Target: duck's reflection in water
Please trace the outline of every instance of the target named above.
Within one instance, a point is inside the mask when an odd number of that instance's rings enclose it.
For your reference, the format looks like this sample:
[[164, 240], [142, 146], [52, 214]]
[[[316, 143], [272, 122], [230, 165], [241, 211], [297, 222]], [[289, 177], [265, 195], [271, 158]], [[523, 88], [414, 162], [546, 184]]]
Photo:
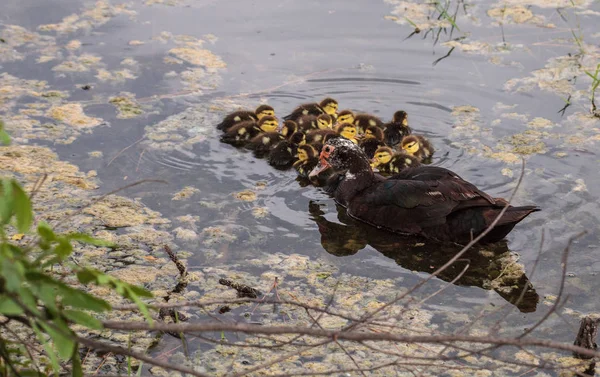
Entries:
[[[308, 208], [312, 219], [317, 223], [321, 236], [321, 244], [328, 253], [338, 256], [352, 255], [369, 245], [404, 268], [413, 271], [432, 272], [443, 265], [461, 250], [460, 246], [439, 243], [413, 237], [405, 237], [389, 233], [361, 223], [348, 217], [344, 208], [337, 205], [337, 216], [340, 223], [335, 223], [326, 219], [319, 203], [311, 201]], [[452, 265], [441, 272], [438, 276], [442, 280], [450, 282], [462, 272], [468, 263], [468, 269], [454, 284], [464, 286], [474, 286], [486, 289], [492, 289], [507, 301], [513, 304], [522, 312], [535, 312], [539, 297], [526, 275], [522, 265], [518, 264], [504, 241], [483, 246], [476, 246], [467, 251], [463, 256]]]

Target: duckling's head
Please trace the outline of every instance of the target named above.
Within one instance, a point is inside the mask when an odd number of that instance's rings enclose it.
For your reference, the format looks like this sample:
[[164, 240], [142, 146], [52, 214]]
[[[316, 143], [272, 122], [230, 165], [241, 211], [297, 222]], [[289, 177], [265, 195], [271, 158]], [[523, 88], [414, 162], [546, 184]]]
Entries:
[[298, 147], [297, 156], [300, 161], [305, 161], [311, 158], [313, 158], [317, 156], [317, 152], [315, 148], [311, 145], [309, 144], [305, 144]]
[[254, 111], [257, 116], [259, 120], [263, 118], [261, 117], [268, 116], [275, 116], [275, 113], [274, 108], [268, 105], [261, 105]]
[[384, 137], [384, 134], [382, 129], [376, 126], [370, 126], [366, 128], [365, 133], [365, 138], [374, 138], [378, 140], [382, 141]]
[[394, 153], [392, 149], [388, 147], [384, 146], [380, 147], [376, 150], [372, 161], [374, 166], [378, 166], [379, 165], [388, 163], [391, 159]]
[[286, 120], [283, 124], [280, 131], [281, 135], [282, 135], [286, 138], [290, 136], [298, 130], [298, 126], [296, 122], [292, 120]]
[[290, 142], [293, 144], [299, 145], [303, 145], [306, 144], [306, 138], [304, 133], [299, 131], [295, 132], [294, 132], [290, 138]]
[[322, 114], [317, 117], [317, 125], [319, 129], [331, 129], [332, 127], [332, 119], [330, 115], [326, 114]]
[[354, 142], [355, 143], [357, 143], [356, 138], [357, 131], [356, 127], [352, 124], [348, 123], [343, 123], [339, 125], [338, 124], [336, 131], [338, 134]]
[[331, 98], [327, 97], [329, 98], [326, 98], [320, 102], [320, 106], [327, 114], [331, 115], [336, 114], [338, 107], [338, 103], [335, 99]]
[[276, 131], [279, 125], [277, 118], [273, 116], [264, 116], [259, 120], [258, 124], [259, 128], [264, 132], [271, 132]]
[[352, 111], [348, 110], [344, 110], [338, 113], [337, 122], [340, 123], [349, 123], [353, 124], [354, 122], [354, 114]]
[[404, 137], [401, 142], [401, 146], [404, 151], [409, 154], [412, 155], [416, 154], [419, 150], [420, 148], [420, 144], [418, 139], [413, 135], [409, 135], [405, 137]]
[[396, 111], [393, 116], [393, 121], [396, 123], [401, 123], [403, 127], [404, 126], [408, 126], [408, 116], [406, 112], [402, 110], [398, 111]]

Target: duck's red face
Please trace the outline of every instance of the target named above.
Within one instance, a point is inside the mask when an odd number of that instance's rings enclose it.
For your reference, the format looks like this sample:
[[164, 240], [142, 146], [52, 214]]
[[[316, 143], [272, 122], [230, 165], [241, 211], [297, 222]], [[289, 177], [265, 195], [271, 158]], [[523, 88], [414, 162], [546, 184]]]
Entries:
[[319, 157], [319, 164], [313, 169], [309, 175], [310, 178], [314, 177], [331, 167], [328, 161], [335, 148], [334, 146], [327, 144], [324, 145]]

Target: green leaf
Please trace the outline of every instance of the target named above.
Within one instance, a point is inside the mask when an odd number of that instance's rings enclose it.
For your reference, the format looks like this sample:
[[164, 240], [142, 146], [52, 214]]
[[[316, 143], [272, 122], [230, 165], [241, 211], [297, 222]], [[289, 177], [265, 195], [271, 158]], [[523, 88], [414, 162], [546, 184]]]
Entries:
[[149, 291], [141, 287], [129, 284], [127, 284], [129, 289], [138, 296], [150, 298], [154, 297], [152, 293]]
[[80, 358], [77, 346], [73, 351], [72, 358], [72, 376], [75, 377], [83, 377], [83, 372]]
[[95, 282], [96, 280], [96, 271], [84, 268], [84, 269], [79, 270], [77, 273], [77, 277], [80, 283], [86, 285], [90, 283], [91, 282]]
[[17, 221], [17, 228], [20, 233], [26, 233], [30, 228], [33, 221], [33, 215], [31, 203], [29, 196], [25, 192], [17, 182], [13, 180], [12, 185], [13, 187], [14, 209]]
[[36, 315], [40, 315], [40, 310], [38, 309], [37, 300], [36, 298], [28, 287], [20, 287], [17, 292], [20, 298], [21, 303], [25, 306], [28, 310]]
[[58, 244], [54, 250], [57, 255], [61, 258], [65, 258], [69, 256], [72, 252], [73, 248], [70, 242], [67, 238], [63, 237], [59, 237], [57, 238]]
[[91, 310], [96, 312], [100, 312], [112, 309], [109, 303], [101, 299], [95, 297], [84, 292], [73, 289], [69, 290], [60, 289], [62, 294], [62, 301], [63, 305], [68, 306], [75, 308]]
[[39, 324], [43, 329], [52, 339], [61, 359], [66, 359], [71, 356], [73, 352], [76, 347], [76, 343], [71, 337], [71, 331], [66, 324], [59, 320], [52, 321], [53, 326], [47, 323], [40, 321]]
[[0, 313], [4, 315], [21, 315], [24, 311], [15, 301], [10, 298], [6, 296], [1, 296], [0, 299]]
[[56, 237], [56, 236], [52, 229], [46, 222], [42, 221], [39, 221], [37, 229], [38, 233], [43, 240], [49, 242], [55, 241]]
[[66, 318], [75, 323], [86, 327], [92, 329], [99, 330], [104, 329], [100, 321], [86, 313], [78, 310], [71, 310], [65, 309], [62, 313]]
[[43, 346], [47, 354], [50, 359], [53, 368], [54, 376], [57, 377], [60, 369], [57, 356], [55, 351], [50, 342], [47, 341], [46, 338], [35, 321], [30, 321], [31, 328], [33, 329], [37, 336], [39, 341]]
[[87, 234], [81, 233], [71, 233], [66, 235], [67, 239], [78, 241], [83, 243], [90, 244], [95, 246], [110, 247], [115, 247], [114, 243], [108, 241], [95, 238]]
[[9, 134], [5, 131], [0, 129], [0, 144], [2, 144], [6, 146], [10, 145], [11, 141]]
[[8, 260], [1, 264], [1, 275], [4, 279], [4, 287], [7, 291], [11, 292], [15, 292], [20, 288], [22, 281], [22, 275], [19, 273], [23, 270], [15, 267], [20, 266], [22, 267], [21, 262], [7, 263], [9, 262]]
[[139, 297], [134, 293], [130, 291], [129, 290], [129, 295], [131, 300], [137, 305], [140, 311], [146, 319], [147, 320], [149, 324], [153, 324], [153, 320], [147, 307], [145, 303], [141, 301]]
[[12, 193], [12, 187], [11, 180], [7, 179], [0, 179], [0, 223], [4, 224], [8, 224], [12, 215], [13, 207], [14, 203]]

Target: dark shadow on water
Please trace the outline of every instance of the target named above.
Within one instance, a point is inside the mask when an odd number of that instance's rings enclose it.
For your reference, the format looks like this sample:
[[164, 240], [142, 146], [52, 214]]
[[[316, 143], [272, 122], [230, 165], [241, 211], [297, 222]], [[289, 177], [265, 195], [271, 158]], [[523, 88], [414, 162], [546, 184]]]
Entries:
[[[321, 237], [321, 244], [328, 253], [340, 257], [353, 255], [366, 247], [370, 246], [402, 267], [408, 270], [430, 273], [446, 263], [462, 248], [458, 246], [438, 243], [413, 237], [405, 237], [389, 233], [361, 223], [350, 218], [343, 207], [337, 206], [337, 217], [340, 223], [332, 222], [326, 219], [320, 205], [312, 200], [309, 205], [310, 218], [317, 223]], [[455, 282], [456, 285], [480, 287], [487, 290], [492, 289], [504, 299], [514, 305], [522, 312], [535, 312], [540, 297], [523, 271], [519, 270], [512, 261], [506, 242], [500, 242], [492, 245], [476, 246], [468, 251], [456, 262], [437, 276], [441, 279], [450, 282], [459, 275], [468, 263], [469, 267], [462, 277]]]

